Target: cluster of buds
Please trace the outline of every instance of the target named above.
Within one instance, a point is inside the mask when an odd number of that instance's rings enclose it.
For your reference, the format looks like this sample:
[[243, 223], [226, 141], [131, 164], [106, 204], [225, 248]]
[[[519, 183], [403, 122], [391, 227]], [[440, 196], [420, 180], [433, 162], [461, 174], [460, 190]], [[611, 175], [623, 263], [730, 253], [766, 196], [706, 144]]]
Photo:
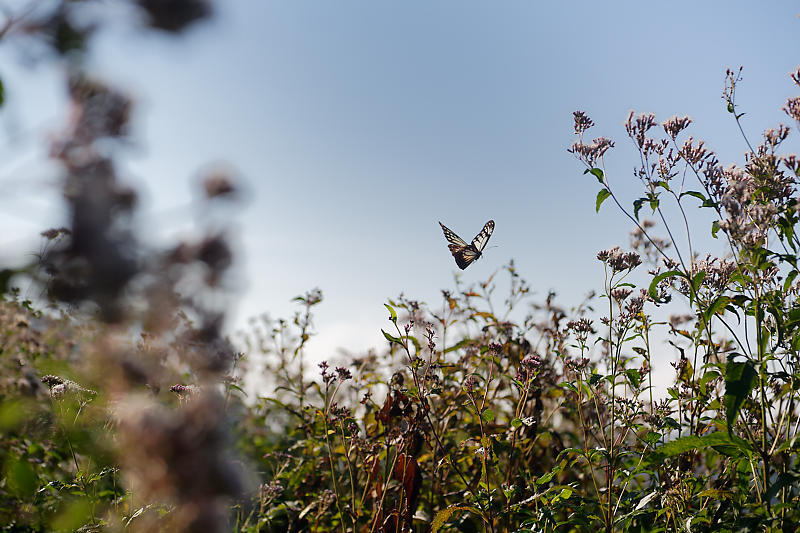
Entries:
[[654, 113], [642, 113], [634, 118], [634, 111], [631, 111], [625, 123], [626, 132], [637, 144], [640, 149], [644, 149], [647, 139], [647, 132], [657, 124]]
[[521, 362], [524, 368], [532, 372], [537, 370], [542, 367], [542, 362], [539, 355], [533, 353], [526, 356]]
[[427, 346], [431, 354], [435, 354], [435, 339], [434, 341], [435, 334], [434, 325], [431, 323], [426, 323], [425, 330], [425, 337], [428, 342]]
[[343, 367], [336, 367], [335, 372], [336, 370], [338, 381], [343, 382], [352, 378], [352, 374], [351, 371]]
[[352, 419], [352, 414], [351, 410], [347, 407], [339, 407], [337, 403], [333, 402], [329, 407], [328, 411], [330, 416], [328, 419], [328, 424], [333, 425], [337, 424], [344, 421]]
[[581, 318], [578, 320], [572, 320], [567, 323], [566, 328], [573, 331], [577, 333], [583, 333], [587, 334], [594, 333], [595, 331], [592, 326], [593, 321], [587, 318]]
[[692, 119], [688, 116], [680, 117], [675, 116], [662, 123], [662, 126], [666, 134], [674, 141], [680, 133], [692, 123]]
[[259, 498], [262, 506], [266, 506], [284, 492], [284, 488], [280, 482], [274, 480], [268, 483], [264, 483], [260, 485], [258, 490], [259, 494]]
[[318, 364], [318, 366], [321, 370], [321, 375], [323, 382], [326, 386], [330, 385], [332, 382], [337, 380], [341, 383], [352, 378], [352, 372], [344, 367], [336, 367], [335, 372], [328, 372], [329, 366], [328, 361], [323, 361]]
[[577, 373], [581, 372], [587, 368], [590, 362], [589, 358], [583, 357], [579, 359], [568, 358], [564, 360], [564, 364], [565, 368], [572, 371]]
[[474, 375], [470, 375], [463, 383], [463, 387], [469, 396], [472, 396], [478, 384], [478, 379]]
[[579, 140], [574, 143], [568, 151], [574, 154], [589, 167], [595, 167], [597, 163], [608, 150], [614, 147], [614, 142], [607, 138], [603, 137], [598, 137], [589, 144], [586, 144]]
[[631, 295], [633, 291], [628, 287], [618, 287], [611, 290], [611, 297], [620, 305]]
[[573, 111], [574, 125], [574, 132], [579, 135], [581, 134], [593, 126], [594, 126], [594, 122], [582, 111]]
[[638, 253], [634, 252], [623, 252], [617, 245], [615, 247], [598, 252], [597, 259], [609, 265], [614, 272], [630, 271], [640, 265], [642, 261]]
[[623, 313], [625, 318], [633, 318], [638, 316], [642, 312], [645, 302], [652, 300], [647, 291], [641, 288], [639, 296], [632, 298], [627, 302]]
[[318, 366], [321, 370], [321, 376], [323, 382], [326, 386], [333, 382], [336, 378], [333, 373], [328, 373], [329, 366], [327, 361], [323, 361], [318, 364]]

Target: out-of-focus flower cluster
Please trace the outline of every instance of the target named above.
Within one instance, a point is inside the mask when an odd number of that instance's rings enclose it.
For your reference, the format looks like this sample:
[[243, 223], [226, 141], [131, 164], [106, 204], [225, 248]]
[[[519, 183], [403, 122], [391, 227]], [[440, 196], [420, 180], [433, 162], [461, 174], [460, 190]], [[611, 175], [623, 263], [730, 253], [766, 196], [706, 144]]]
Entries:
[[[194, 396], [178, 410], [166, 407], [143, 395], [130, 395], [115, 409], [119, 443], [119, 455], [125, 478], [136, 496], [143, 501], [171, 502], [177, 509], [168, 517], [169, 529], [176, 531], [228, 531], [228, 507], [230, 498], [240, 495], [248, 486], [249, 480], [230, 453], [223, 401], [216, 392], [206, 392]], [[150, 531], [164, 526], [154, 517], [147, 517], [136, 524], [136, 531]]]

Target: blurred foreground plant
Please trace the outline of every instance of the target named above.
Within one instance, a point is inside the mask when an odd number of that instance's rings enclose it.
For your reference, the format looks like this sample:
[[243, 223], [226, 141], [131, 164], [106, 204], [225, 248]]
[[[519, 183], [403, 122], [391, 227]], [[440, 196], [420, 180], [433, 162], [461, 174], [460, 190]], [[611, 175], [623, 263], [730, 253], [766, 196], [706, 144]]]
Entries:
[[[0, 522], [11, 530], [122, 530], [227, 531], [230, 500], [246, 491], [249, 479], [231, 453], [226, 404], [221, 385], [229, 392], [237, 385], [230, 379], [239, 356], [221, 333], [230, 293], [229, 270], [233, 257], [224, 233], [217, 229], [178, 243], [172, 248], [155, 247], [140, 238], [133, 223], [138, 194], [117, 176], [115, 158], [125, 143], [134, 106], [131, 98], [111, 84], [92, 76], [85, 67], [94, 32], [108, 20], [110, 6], [99, 7], [88, 1], [23, 2], [3, 10], [3, 41], [24, 43], [37, 61], [53, 61], [63, 69], [70, 110], [68, 122], [51, 140], [50, 155], [58, 167], [68, 219], [67, 226], [42, 232], [45, 242], [36, 262], [3, 271], [0, 293], [12, 295], [1, 303], [2, 352], [9, 377], [0, 388], [0, 451], [4, 475], [0, 488]], [[205, 0], [132, 1], [117, 4], [146, 26], [177, 33], [211, 12]], [[205, 182], [207, 208], [236, 188], [225, 175], [214, 173]], [[41, 291], [42, 298], [26, 301], [11, 289], [18, 279]], [[188, 382], [197, 394], [176, 396], [169, 386]]]

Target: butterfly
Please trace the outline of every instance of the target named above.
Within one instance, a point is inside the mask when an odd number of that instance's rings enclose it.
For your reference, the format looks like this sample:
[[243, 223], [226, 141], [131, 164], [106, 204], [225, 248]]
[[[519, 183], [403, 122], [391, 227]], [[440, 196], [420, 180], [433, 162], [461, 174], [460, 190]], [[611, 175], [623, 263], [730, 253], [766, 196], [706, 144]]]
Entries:
[[475, 238], [468, 244], [451, 230], [439, 222], [445, 236], [449, 243], [448, 247], [455, 259], [457, 266], [463, 270], [482, 255], [482, 251], [486, 245], [494, 229], [494, 220], [489, 220]]

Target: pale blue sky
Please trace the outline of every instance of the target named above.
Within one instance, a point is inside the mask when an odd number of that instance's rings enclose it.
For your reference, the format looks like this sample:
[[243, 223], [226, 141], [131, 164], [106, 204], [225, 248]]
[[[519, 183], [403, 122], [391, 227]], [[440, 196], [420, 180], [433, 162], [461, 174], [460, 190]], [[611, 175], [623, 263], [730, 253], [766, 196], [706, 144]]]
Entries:
[[[741, 162], [745, 147], [720, 97], [726, 67], [744, 65], [744, 80], [739, 93], [746, 129], [755, 138], [765, 128], [787, 120], [779, 108], [796, 90], [786, 74], [800, 63], [800, 6], [795, 2], [571, 2], [379, 1], [321, 2], [230, 0], [218, 3], [218, 18], [194, 28], [186, 40], [139, 34], [119, 20], [100, 40], [92, 64], [97, 73], [127, 88], [137, 99], [136, 146], [123, 154], [125, 175], [146, 188], [143, 231], [166, 236], [184, 233], [194, 214], [183, 207], [193, 198], [197, 168], [220, 160], [232, 164], [245, 180], [249, 200], [235, 214], [243, 280], [235, 324], [254, 314], [291, 315], [291, 298], [318, 285], [327, 299], [318, 309], [316, 353], [325, 358], [339, 346], [356, 349], [382, 344], [383, 302], [402, 291], [411, 297], [438, 302], [440, 288], [451, 288], [455, 266], [436, 221], [440, 220], [468, 240], [492, 217], [497, 226], [486, 255], [463, 274], [464, 281], [482, 281], [512, 257], [539, 295], [554, 287], [569, 306], [602, 283], [602, 267], [594, 258], [598, 249], [626, 243], [630, 224], [608, 204], [598, 215], [593, 211], [597, 184], [565, 150], [573, 141], [571, 111], [582, 108], [599, 124], [592, 133], [615, 138], [618, 148], [607, 157], [609, 176], [629, 203], [638, 193], [631, 171], [637, 160], [621, 125], [630, 109], [655, 112], [660, 120], [686, 113], [696, 121], [691, 133], [708, 141], [725, 162]], [[37, 186], [18, 186], [13, 202], [0, 202], [1, 221], [14, 231], [0, 237], [0, 257], [5, 259], [27, 246], [36, 247], [38, 230], [60, 218], [55, 187], [40, 187], [47, 175], [31, 148], [46, 129], [57, 125], [61, 93], [47, 64], [28, 72], [19, 66], [19, 48], [0, 51], [0, 73], [6, 81], [9, 104], [1, 116], [6, 123], [34, 131], [29, 143], [3, 144], [7, 166], [0, 173], [0, 183], [34, 168]]]

